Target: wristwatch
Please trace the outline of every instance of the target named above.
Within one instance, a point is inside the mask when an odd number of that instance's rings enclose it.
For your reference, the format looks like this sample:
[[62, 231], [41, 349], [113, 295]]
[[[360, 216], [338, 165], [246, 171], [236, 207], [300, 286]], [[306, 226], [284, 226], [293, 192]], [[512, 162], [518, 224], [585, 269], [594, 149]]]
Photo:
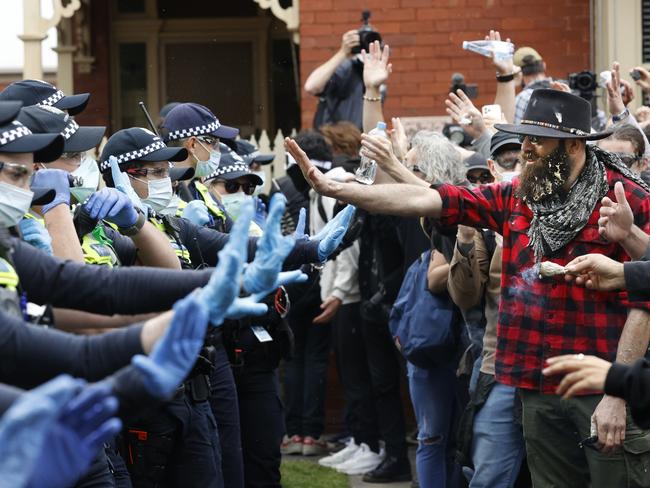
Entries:
[[624, 111], [619, 114], [613, 115], [612, 116], [612, 120], [614, 123], [618, 122], [627, 117], [630, 113], [628, 109], [626, 108], [625, 107]]
[[133, 236], [137, 234], [141, 230], [144, 225], [146, 221], [146, 217], [140, 209], [136, 209], [138, 216], [135, 223], [131, 226], [127, 227], [118, 227], [118, 231], [125, 236]]
[[496, 77], [497, 82], [503, 83], [513, 81], [514, 79], [515, 74], [513, 73], [509, 73], [511, 74], [497, 74]]

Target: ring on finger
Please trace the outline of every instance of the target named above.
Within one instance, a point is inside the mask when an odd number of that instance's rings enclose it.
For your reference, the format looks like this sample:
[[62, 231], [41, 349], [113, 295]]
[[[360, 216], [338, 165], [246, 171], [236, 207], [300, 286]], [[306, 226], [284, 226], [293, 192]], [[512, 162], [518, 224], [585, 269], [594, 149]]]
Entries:
[[580, 361], [584, 360], [585, 356], [583, 353], [580, 353], [575, 355], [576, 360]]

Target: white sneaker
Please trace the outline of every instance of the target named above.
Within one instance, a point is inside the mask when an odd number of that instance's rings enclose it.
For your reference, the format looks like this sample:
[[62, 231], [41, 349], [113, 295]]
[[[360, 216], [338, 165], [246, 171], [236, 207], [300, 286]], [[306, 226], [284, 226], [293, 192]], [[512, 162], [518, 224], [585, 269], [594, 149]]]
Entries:
[[353, 437], [347, 443], [345, 448], [337, 452], [326, 457], [322, 458], [318, 461], [319, 464], [326, 467], [333, 467], [337, 465], [341, 464], [352, 458], [361, 447], [355, 444]]
[[385, 457], [385, 451], [382, 449], [379, 454], [372, 451], [367, 444], [362, 443], [356, 453], [349, 459], [343, 463], [335, 466], [334, 468], [339, 472], [349, 475], [361, 475], [373, 470], [381, 464]]

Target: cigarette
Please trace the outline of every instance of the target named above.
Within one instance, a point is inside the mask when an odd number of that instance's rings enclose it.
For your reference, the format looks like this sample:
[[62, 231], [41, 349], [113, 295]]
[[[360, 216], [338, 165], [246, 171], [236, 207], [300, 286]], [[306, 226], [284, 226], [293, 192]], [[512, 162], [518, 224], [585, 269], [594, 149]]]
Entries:
[[540, 264], [539, 271], [539, 277], [542, 278], [551, 277], [561, 275], [568, 273], [565, 267], [553, 262], [549, 261], [545, 261]]

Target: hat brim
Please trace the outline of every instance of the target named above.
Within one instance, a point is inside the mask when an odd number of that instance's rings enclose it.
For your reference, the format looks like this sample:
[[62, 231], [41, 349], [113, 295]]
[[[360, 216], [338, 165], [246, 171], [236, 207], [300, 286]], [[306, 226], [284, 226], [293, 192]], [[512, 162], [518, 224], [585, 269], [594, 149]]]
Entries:
[[70, 115], [76, 115], [82, 112], [86, 107], [89, 101], [90, 93], [84, 93], [80, 94], [72, 95], [67, 95], [61, 98], [58, 102], [54, 103], [53, 106], [62, 110], [66, 110]]
[[520, 135], [544, 137], [550, 138], [565, 139], [599, 140], [610, 136], [613, 132], [613, 130], [607, 130], [600, 132], [592, 133], [582, 136], [547, 127], [530, 124], [494, 124], [495, 129], [508, 133]]
[[178, 162], [183, 161], [188, 158], [188, 153], [186, 149], [181, 147], [164, 147], [166, 148], [159, 149], [145, 156], [137, 158], [137, 161], [154, 162], [165, 161]]
[[486, 165], [471, 165], [473, 166], [466, 167], [466, 172], [468, 172], [472, 170], [479, 169], [484, 170], [488, 170], [489, 172], [490, 168]]
[[15, 120], [23, 105], [23, 101], [2, 101], [0, 104], [0, 126], [3, 126], [14, 120]]
[[190, 167], [172, 167], [169, 172], [170, 178], [172, 182], [179, 181], [184, 181], [192, 179], [195, 173], [194, 169]]
[[32, 205], [38, 205], [38, 206], [47, 204], [53, 201], [56, 195], [56, 191], [50, 188], [36, 187], [32, 187], [29, 189], [33, 192]]
[[249, 164], [254, 163], [252, 162], [262, 165], [270, 164], [275, 159], [275, 155], [271, 154], [260, 154], [252, 160]]
[[32, 134], [24, 136], [0, 147], [0, 153], [4, 152], [9, 153], [34, 153], [34, 161], [40, 163], [48, 163], [59, 159], [64, 150], [64, 138], [59, 134], [45, 133], [47, 134]]
[[92, 126], [90, 127], [86, 126], [84, 127], [80, 127], [70, 138], [65, 141], [64, 148], [65, 152], [83, 152], [98, 146], [102, 139], [106, 131], [106, 127], [96, 126]]
[[221, 180], [230, 181], [243, 177], [249, 178], [258, 186], [263, 184], [263, 180], [257, 175], [249, 172], [241, 171], [232, 172], [219, 175], [212, 179], [217, 179]]
[[217, 130], [213, 131], [210, 135], [220, 138], [229, 139], [235, 139], [239, 133], [239, 129], [229, 126], [221, 125]]

